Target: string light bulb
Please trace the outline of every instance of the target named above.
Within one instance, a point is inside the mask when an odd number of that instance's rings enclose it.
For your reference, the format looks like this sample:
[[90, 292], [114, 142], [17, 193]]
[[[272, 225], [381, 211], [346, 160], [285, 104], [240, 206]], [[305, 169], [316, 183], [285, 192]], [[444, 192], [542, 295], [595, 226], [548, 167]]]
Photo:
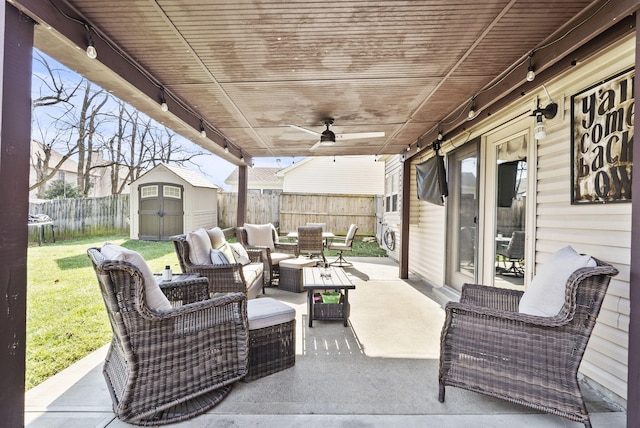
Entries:
[[98, 54], [91, 36], [91, 28], [86, 24], [84, 25], [87, 32], [88, 40], [87, 42], [86, 53], [88, 57], [92, 59], [96, 59]]
[[528, 70], [526, 77], [526, 79], [529, 83], [530, 82], [534, 81], [535, 77], [535, 73], [533, 65], [529, 65]]
[[471, 106], [468, 113], [468, 118], [469, 120], [473, 119], [476, 115], [475, 97], [473, 97], [471, 102]]
[[90, 35], [89, 37], [88, 44], [86, 49], [86, 53], [89, 58], [92, 59], [96, 59], [98, 55], [93, 41]]
[[206, 138], [207, 135], [206, 132], [203, 120], [201, 118], [200, 123], [200, 134], [202, 138]]
[[229, 153], [229, 148], [227, 142], [226, 144], [226, 140], [225, 139], [224, 147], [224, 151], [225, 153]]
[[161, 88], [160, 101], [160, 107], [163, 112], [167, 112], [169, 110], [168, 105], [166, 102], [164, 90], [164, 88]]
[[526, 79], [528, 82], [532, 82], [535, 78], [535, 74], [534, 67], [532, 63], [532, 58], [535, 52], [533, 50], [529, 55], [529, 63], [528, 70], [526, 75]]

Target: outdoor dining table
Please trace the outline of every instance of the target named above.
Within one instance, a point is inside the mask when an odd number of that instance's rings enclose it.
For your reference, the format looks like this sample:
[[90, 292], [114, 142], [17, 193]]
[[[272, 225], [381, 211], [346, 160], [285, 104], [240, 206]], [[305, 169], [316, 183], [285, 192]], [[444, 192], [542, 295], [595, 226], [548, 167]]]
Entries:
[[[322, 235], [323, 239], [331, 238], [335, 238], [335, 234], [331, 232], [322, 232]], [[288, 238], [298, 238], [298, 232], [296, 231], [292, 231], [294, 232], [290, 232], [285, 236]]]

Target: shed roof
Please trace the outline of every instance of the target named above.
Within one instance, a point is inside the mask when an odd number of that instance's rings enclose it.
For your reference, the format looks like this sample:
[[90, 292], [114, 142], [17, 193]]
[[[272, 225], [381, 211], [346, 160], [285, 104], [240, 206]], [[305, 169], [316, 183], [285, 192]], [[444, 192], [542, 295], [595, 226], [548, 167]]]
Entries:
[[204, 188], [219, 189], [219, 187], [211, 183], [203, 176], [197, 172], [185, 167], [184, 167], [162, 163], [142, 174], [138, 179], [134, 180], [134, 183], [144, 177], [156, 170], [164, 168], [172, 173], [188, 184], [194, 187]]

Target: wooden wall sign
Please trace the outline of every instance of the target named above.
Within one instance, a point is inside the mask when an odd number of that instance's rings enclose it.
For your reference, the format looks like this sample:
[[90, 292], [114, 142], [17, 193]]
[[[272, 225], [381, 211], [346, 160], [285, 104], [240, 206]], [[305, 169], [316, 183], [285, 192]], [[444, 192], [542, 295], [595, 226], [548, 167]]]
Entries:
[[631, 202], [631, 183], [633, 159], [634, 83], [634, 69], [629, 69], [576, 94], [571, 97], [572, 161], [572, 204], [615, 202]]

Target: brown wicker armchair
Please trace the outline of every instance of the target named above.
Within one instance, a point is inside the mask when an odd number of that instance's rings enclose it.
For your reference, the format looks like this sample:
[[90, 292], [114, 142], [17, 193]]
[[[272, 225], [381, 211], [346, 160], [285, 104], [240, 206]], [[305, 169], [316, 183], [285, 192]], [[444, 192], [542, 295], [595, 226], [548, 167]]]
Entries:
[[145, 277], [137, 267], [126, 261], [107, 260], [98, 248], [89, 248], [88, 253], [94, 267], [112, 328], [113, 337], [102, 369], [113, 403], [113, 410], [118, 418], [128, 423], [155, 426], [182, 421], [203, 413], [217, 404], [230, 392], [233, 383], [248, 374], [248, 324], [246, 298], [242, 293], [230, 293], [209, 300], [206, 278], [199, 278], [183, 281], [174, 281], [160, 286], [172, 306], [164, 310], [153, 310], [148, 305]]
[[580, 268], [569, 277], [566, 287], [564, 304], [557, 316], [547, 317], [530, 315], [518, 312], [522, 291], [467, 284], [463, 286], [460, 302], [449, 302], [446, 307], [446, 318], [442, 333], [439, 378], [439, 401], [444, 402], [446, 384], [500, 398], [582, 423], [587, 427], [592, 426], [577, 379], [578, 370], [610, 280], [618, 271], [610, 265], [595, 259], [597, 266]]
[[268, 246], [257, 246], [249, 243], [247, 231], [245, 227], [236, 227], [236, 238], [238, 242], [242, 244], [247, 251], [256, 250], [262, 251], [264, 260], [266, 259], [264, 277], [265, 283], [269, 286], [273, 285], [273, 280], [278, 277], [279, 271], [279, 262], [288, 259], [298, 257], [298, 247], [296, 243], [279, 242], [275, 228], [271, 228], [272, 232], [272, 238], [273, 250]]
[[[200, 264], [194, 264], [191, 260], [190, 253], [191, 249], [186, 235], [171, 236], [181, 268], [183, 273], [196, 273], [206, 277], [209, 281], [209, 287], [211, 295], [218, 293], [241, 292], [245, 294], [248, 298], [255, 298], [259, 293], [260, 288], [264, 295], [264, 284], [262, 272], [250, 280], [246, 277], [244, 272], [247, 268], [238, 263], [234, 263], [226, 265]], [[264, 255], [260, 250], [255, 250], [247, 249], [252, 269], [254, 264], [258, 263], [262, 266], [265, 262]]]

